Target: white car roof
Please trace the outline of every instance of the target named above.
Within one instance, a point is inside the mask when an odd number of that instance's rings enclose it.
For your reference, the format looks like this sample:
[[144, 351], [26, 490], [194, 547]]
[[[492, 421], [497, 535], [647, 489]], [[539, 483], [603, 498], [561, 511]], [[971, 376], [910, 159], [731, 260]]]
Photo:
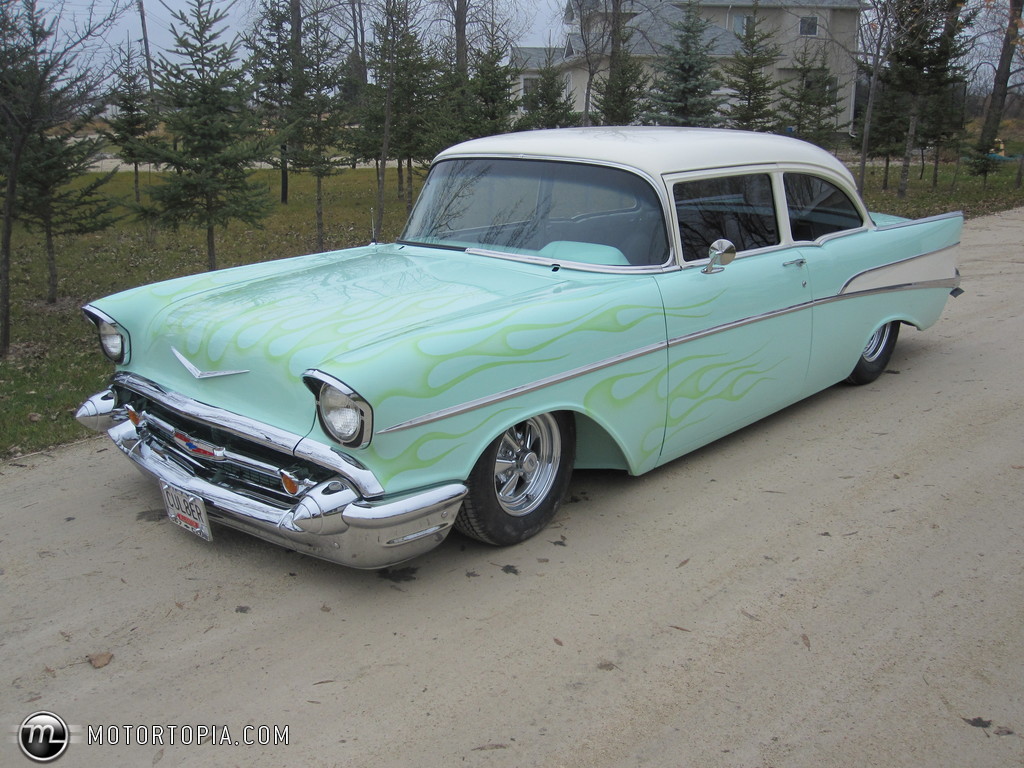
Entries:
[[436, 157], [435, 161], [454, 156], [510, 156], [598, 162], [634, 168], [656, 179], [663, 174], [696, 170], [765, 164], [816, 166], [844, 178], [853, 187], [853, 176], [833, 155], [815, 145], [788, 137], [771, 134], [719, 129], [664, 127], [603, 127], [540, 130], [498, 135], [469, 141], [448, 148]]

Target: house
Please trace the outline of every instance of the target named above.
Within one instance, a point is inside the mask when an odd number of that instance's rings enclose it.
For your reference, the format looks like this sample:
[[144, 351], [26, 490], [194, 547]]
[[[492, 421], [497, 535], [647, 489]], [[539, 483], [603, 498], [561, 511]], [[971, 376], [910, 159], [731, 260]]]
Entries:
[[[724, 60], [739, 49], [738, 36], [755, 13], [762, 19], [762, 29], [772, 30], [783, 55], [776, 61], [773, 74], [778, 80], [789, 80], [795, 75], [794, 58], [807, 46], [823, 46], [843, 111], [837, 119], [838, 129], [852, 122], [856, 68], [855, 59], [860, 9], [860, 0], [761, 0], [756, 5], [748, 0], [705, 0], [698, 5], [711, 24], [706, 34], [715, 58]], [[523, 47], [514, 49], [513, 60], [520, 69], [520, 93], [526, 93], [536, 84], [538, 71], [549, 60], [563, 71], [566, 79], [566, 92], [572, 96], [577, 111], [585, 112], [594, 79], [606, 75], [608, 63], [608, 34], [613, 0], [567, 0], [563, 21], [564, 44], [558, 48]], [[674, 41], [673, 25], [682, 20], [687, 3], [659, 0], [619, 0], [619, 11], [624, 18], [631, 52], [642, 60], [653, 77], [655, 62], [666, 46]]]

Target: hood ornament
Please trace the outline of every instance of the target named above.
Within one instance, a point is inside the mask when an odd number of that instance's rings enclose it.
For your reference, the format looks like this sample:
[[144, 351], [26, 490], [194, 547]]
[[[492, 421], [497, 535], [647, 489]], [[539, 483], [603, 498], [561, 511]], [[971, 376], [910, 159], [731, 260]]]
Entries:
[[197, 379], [202, 379], [227, 376], [247, 373], [251, 371], [247, 370], [208, 371], [202, 371], [189, 361], [185, 356], [172, 346], [171, 350], [180, 363]]

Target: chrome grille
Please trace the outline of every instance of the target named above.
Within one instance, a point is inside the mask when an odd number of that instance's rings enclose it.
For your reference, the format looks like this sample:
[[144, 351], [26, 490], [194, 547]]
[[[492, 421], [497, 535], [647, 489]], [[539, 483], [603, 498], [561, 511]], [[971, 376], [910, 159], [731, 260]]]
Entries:
[[[134, 410], [139, 416], [139, 435], [152, 448], [194, 475], [248, 497], [284, 509], [294, 506], [301, 492], [335, 476], [329, 469], [246, 439], [235, 434], [189, 417], [127, 388], [117, 388], [118, 402]], [[299, 480], [300, 490], [296, 496], [289, 494], [282, 485], [280, 471], [286, 471]]]

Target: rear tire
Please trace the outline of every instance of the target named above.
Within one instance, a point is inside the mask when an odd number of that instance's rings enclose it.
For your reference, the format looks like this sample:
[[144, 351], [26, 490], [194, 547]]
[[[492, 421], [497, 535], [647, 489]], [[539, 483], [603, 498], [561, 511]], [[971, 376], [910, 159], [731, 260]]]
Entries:
[[478, 460], [467, 481], [468, 493], [454, 527], [463, 533], [486, 544], [505, 546], [521, 542], [535, 535], [549, 523], [559, 508], [568, 488], [575, 457], [575, 425], [571, 415], [564, 413], [539, 415], [513, 425], [491, 443]]
[[857, 364], [846, 380], [847, 383], [858, 385], [868, 384], [876, 380], [886, 368], [894, 351], [900, 328], [900, 322], [894, 321], [881, 326], [870, 338]]

